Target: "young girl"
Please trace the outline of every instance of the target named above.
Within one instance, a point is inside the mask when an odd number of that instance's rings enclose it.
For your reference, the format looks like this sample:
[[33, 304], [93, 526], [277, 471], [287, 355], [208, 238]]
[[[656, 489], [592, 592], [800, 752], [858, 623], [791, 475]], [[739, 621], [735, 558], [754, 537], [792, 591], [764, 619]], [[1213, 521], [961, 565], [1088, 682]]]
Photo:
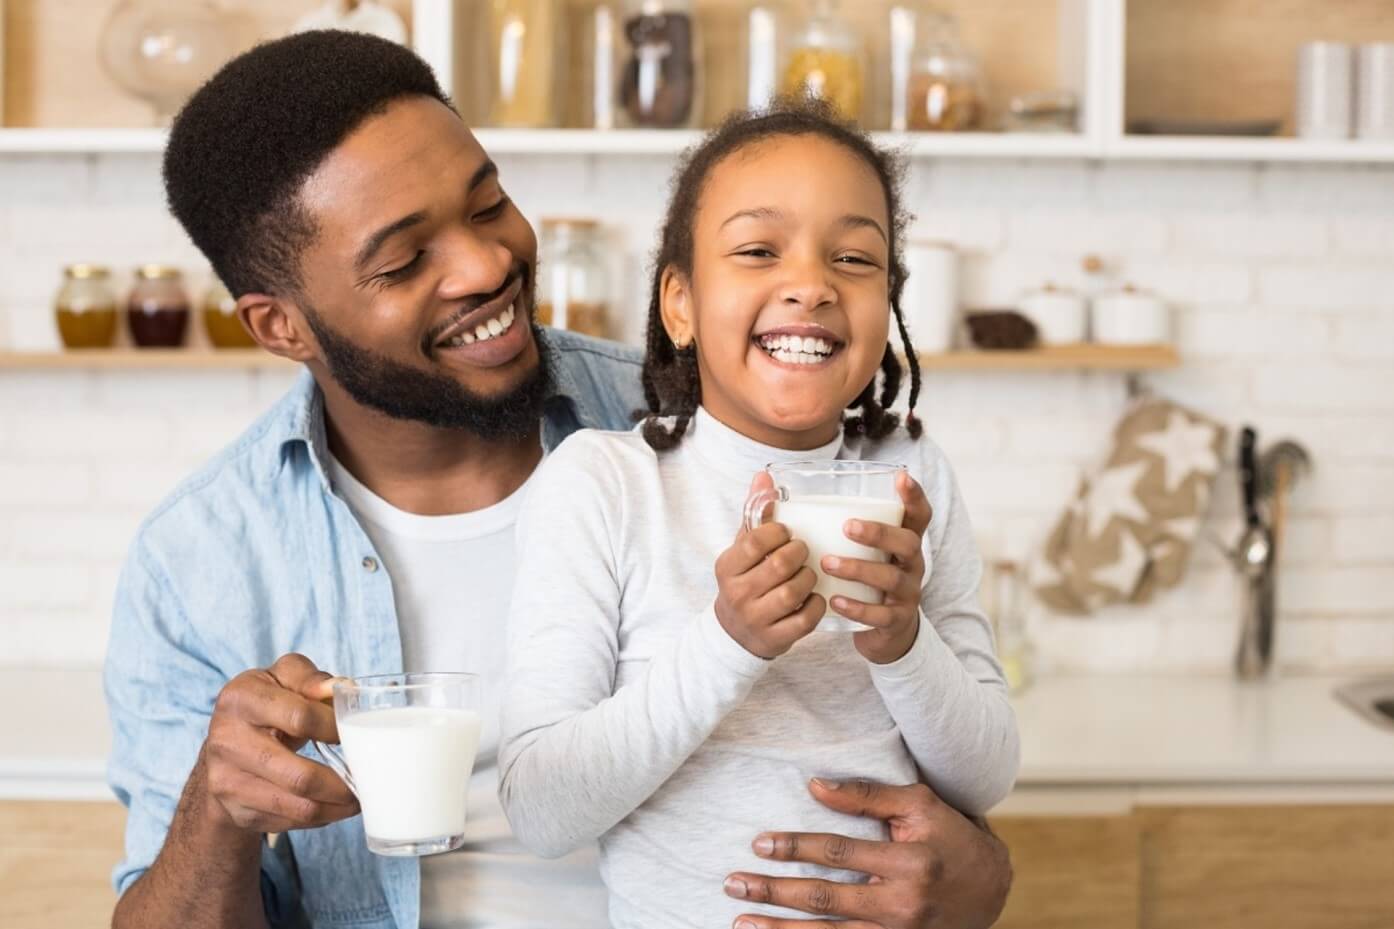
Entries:
[[[908, 347], [899, 298], [903, 286], [900, 166], [861, 135], [810, 104], [783, 104], [764, 114], [735, 116], [707, 137], [678, 170], [656, 264], [644, 378], [650, 415], [634, 433], [579, 432], [557, 449], [537, 474], [517, 526], [519, 569], [509, 622], [499, 793], [518, 838], [538, 854], [552, 857], [599, 838], [614, 929], [729, 926], [740, 913], [787, 911], [727, 898], [722, 881], [731, 871], [772, 871], [748, 844], [761, 830], [790, 829], [886, 840], [882, 824], [832, 812], [808, 795], [809, 778], [865, 778], [897, 785], [925, 781], [958, 810], [980, 815], [1008, 794], [1019, 762], [1017, 732], [986, 620], [976, 602], [981, 562], [948, 464], [910, 413], [903, 426], [887, 409], [897, 397], [902, 371], [887, 338], [892, 317]], [[769, 463], [804, 459], [889, 460], [908, 466], [898, 485], [907, 512], [903, 527], [849, 521], [846, 534], [891, 556], [890, 564], [826, 558], [824, 570], [885, 592], [880, 605], [814, 595], [807, 547], [776, 522], [737, 534], [752, 477]], [[864, 876], [786, 863], [776, 873], [857, 881]], [[851, 633], [818, 627], [829, 610], [874, 628]], [[911, 410], [920, 385], [911, 351]]]

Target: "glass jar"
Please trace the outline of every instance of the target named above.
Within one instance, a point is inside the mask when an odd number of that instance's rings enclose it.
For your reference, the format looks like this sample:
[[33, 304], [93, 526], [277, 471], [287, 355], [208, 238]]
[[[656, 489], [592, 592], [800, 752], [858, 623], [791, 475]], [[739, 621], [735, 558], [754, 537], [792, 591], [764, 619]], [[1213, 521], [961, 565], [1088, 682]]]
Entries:
[[982, 118], [984, 105], [984, 91], [981, 68], [976, 57], [961, 41], [956, 20], [950, 16], [934, 13], [925, 13], [916, 18], [919, 24], [906, 94], [907, 128], [912, 131], [963, 131], [977, 128]]
[[787, 27], [784, 21], [784, 4], [778, 0], [755, 0], [748, 5], [745, 18], [746, 38], [746, 105], [749, 110], [765, 109], [780, 92], [780, 64], [783, 54], [782, 39]]
[[602, 230], [594, 219], [543, 219], [542, 257], [539, 264], [540, 276], [536, 322], [600, 338], [608, 338], [610, 331], [610, 295], [608, 275], [602, 257], [603, 251]]
[[64, 268], [64, 280], [54, 300], [57, 327], [63, 344], [68, 349], [107, 348], [114, 344], [117, 331], [117, 295], [111, 286], [109, 268], [92, 264], [74, 264]]
[[1010, 561], [994, 561], [989, 568], [986, 607], [994, 628], [998, 657], [1011, 694], [1019, 694], [1032, 683], [1034, 669], [1034, 649], [1028, 635], [1026, 594], [1023, 572], [1017, 563]]
[[812, 14], [803, 25], [791, 34], [785, 63], [782, 70], [781, 93], [788, 96], [805, 96], [827, 100], [846, 120], [861, 120], [865, 85], [862, 40], [854, 25], [839, 16], [837, 0], [816, 0]]
[[493, 95], [489, 121], [491, 125], [512, 128], [543, 128], [558, 125], [557, 77], [564, 72], [560, 26], [563, 13], [559, 0], [489, 0], [489, 21], [490, 59]]
[[256, 343], [242, 323], [237, 313], [237, 301], [222, 282], [215, 279], [205, 295], [202, 306], [202, 316], [206, 332], [213, 347], [221, 349], [247, 349], [256, 347]]
[[621, 27], [623, 63], [620, 74], [618, 99], [625, 124], [637, 128], [688, 128], [696, 125], [700, 114], [700, 46], [692, 0], [626, 0]]
[[141, 266], [136, 272], [136, 280], [128, 299], [127, 320], [132, 339], [139, 347], [168, 348], [183, 346], [190, 315], [190, 301], [183, 285], [181, 272], [177, 268], [154, 264]]

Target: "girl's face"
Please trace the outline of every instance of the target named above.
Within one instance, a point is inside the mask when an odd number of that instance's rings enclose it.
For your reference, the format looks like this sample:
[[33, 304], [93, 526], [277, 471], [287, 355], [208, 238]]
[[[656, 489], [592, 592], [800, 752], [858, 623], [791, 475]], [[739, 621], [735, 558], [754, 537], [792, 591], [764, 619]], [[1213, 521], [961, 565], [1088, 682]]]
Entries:
[[816, 136], [784, 136], [756, 143], [727, 157], [710, 172], [694, 221], [693, 269], [690, 282], [672, 267], [663, 274], [662, 317], [670, 337], [681, 346], [695, 341], [705, 407], [717, 419], [759, 442], [789, 449], [812, 448], [832, 440], [840, 429], [843, 410], [871, 381], [886, 351], [889, 320], [889, 219], [885, 192], [873, 168], [845, 147]]

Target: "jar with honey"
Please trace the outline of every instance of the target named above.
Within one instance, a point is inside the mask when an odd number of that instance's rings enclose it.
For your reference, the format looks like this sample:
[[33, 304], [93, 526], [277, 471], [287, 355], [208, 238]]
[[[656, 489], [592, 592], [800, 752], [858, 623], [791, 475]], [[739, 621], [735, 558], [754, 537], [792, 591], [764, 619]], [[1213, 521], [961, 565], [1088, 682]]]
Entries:
[[92, 264], [74, 264], [64, 268], [64, 280], [55, 298], [55, 312], [57, 325], [62, 343], [68, 349], [108, 348], [114, 344], [117, 332], [117, 297], [110, 280], [109, 268]]
[[127, 302], [127, 323], [133, 340], [137, 346], [153, 348], [170, 348], [182, 346], [188, 329], [190, 313], [190, 301], [183, 284], [181, 271], [170, 266], [150, 264], [139, 267], [136, 271], [136, 280]]
[[817, 98], [827, 101], [846, 119], [859, 122], [863, 117], [864, 59], [862, 40], [855, 27], [839, 15], [837, 0], [815, 0], [811, 17], [790, 35], [780, 88], [784, 96]]
[[594, 219], [544, 219], [536, 318], [538, 323], [605, 339], [610, 335], [610, 295], [608, 275], [602, 257], [601, 227]]
[[243, 325], [237, 313], [237, 302], [223, 283], [216, 278], [205, 295], [202, 307], [202, 315], [205, 329], [211, 345], [219, 349], [248, 349], [256, 347], [256, 343]]

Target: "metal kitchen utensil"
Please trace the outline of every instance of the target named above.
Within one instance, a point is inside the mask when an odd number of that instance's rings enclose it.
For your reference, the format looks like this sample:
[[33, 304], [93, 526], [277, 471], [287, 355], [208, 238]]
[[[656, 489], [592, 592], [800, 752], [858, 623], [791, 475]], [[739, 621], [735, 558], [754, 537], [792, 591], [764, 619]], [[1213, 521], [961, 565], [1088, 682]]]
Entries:
[[1245, 582], [1245, 592], [1241, 622], [1240, 639], [1235, 660], [1236, 673], [1242, 679], [1251, 680], [1263, 677], [1271, 666], [1274, 632], [1275, 587], [1273, 573], [1275, 549], [1271, 533], [1261, 520], [1258, 507], [1259, 473], [1256, 450], [1257, 436], [1253, 427], [1244, 427], [1240, 439], [1240, 482], [1244, 505], [1245, 529], [1234, 556], [1235, 562]]

